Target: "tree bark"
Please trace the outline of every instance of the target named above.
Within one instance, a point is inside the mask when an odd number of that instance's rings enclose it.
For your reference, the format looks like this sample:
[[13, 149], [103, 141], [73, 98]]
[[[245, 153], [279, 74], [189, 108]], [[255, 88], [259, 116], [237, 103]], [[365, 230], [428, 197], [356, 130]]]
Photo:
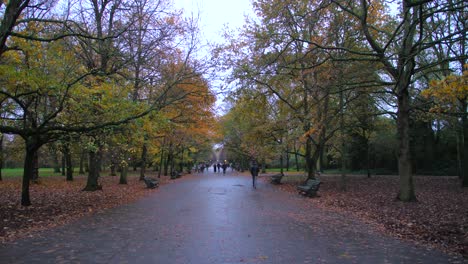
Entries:
[[4, 180], [2, 178], [2, 173], [4, 161], [3, 156], [4, 158], [3, 149], [3, 143], [4, 135], [2, 134], [0, 134], [0, 181]]
[[346, 151], [345, 132], [344, 113], [345, 109], [344, 108], [344, 96], [343, 89], [340, 89], [340, 124], [341, 140], [340, 144], [341, 160], [341, 170], [340, 183], [340, 187], [341, 191], [346, 191], [347, 187], [346, 182], [346, 172], [345, 174], [346, 166]]
[[84, 152], [82, 148], [80, 155], [79, 172], [80, 176], [81, 175], [85, 174], [84, 166], [86, 154], [85, 151]]
[[124, 154], [124, 160], [120, 162], [121, 166], [119, 182], [119, 184], [127, 184], [128, 167], [129, 167], [127, 162], [128, 158], [127, 154]]
[[410, 112], [408, 86], [405, 88], [401, 88], [398, 98], [397, 128], [399, 139], [398, 167], [400, 179], [400, 189], [397, 198], [398, 200], [407, 202], [416, 201], [415, 189], [414, 187], [411, 163], [410, 138], [410, 119], [409, 114]]
[[83, 190], [84, 191], [93, 191], [100, 190], [103, 188], [98, 184], [99, 172], [99, 168], [98, 153], [93, 151], [89, 151], [88, 156], [89, 154], [89, 169], [86, 186]]
[[39, 160], [38, 153], [39, 152], [35, 151], [33, 157], [33, 167], [31, 179], [33, 183], [39, 183]]
[[147, 144], [145, 139], [145, 143], [143, 143], [142, 149], [141, 160], [140, 177], [139, 179], [140, 181], [144, 179], [146, 170], [147, 162]]
[[64, 152], [66, 164], [66, 181], [73, 181], [73, 171], [72, 158], [70, 148], [67, 144], [64, 148]]
[[24, 170], [22, 182], [21, 205], [26, 206], [31, 205], [30, 195], [29, 191], [30, 181], [32, 179], [34, 171], [34, 157], [40, 147], [40, 143], [37, 139], [25, 138], [25, 152], [26, 150], [24, 165]]
[[64, 176], [66, 175], [66, 160], [64, 151], [62, 151], [61, 167], [62, 167], [61, 175]]
[[463, 100], [462, 105], [462, 109], [464, 109], [465, 113], [462, 118], [462, 127], [463, 135], [461, 156], [462, 163], [461, 170], [462, 168], [461, 175], [461, 186], [465, 188], [468, 187], [468, 119], [466, 114], [467, 104], [466, 100]]
[[51, 152], [50, 150], [53, 159], [54, 167], [54, 173], [61, 173], [60, 164], [58, 154], [57, 148], [55, 144], [52, 146], [51, 147]]

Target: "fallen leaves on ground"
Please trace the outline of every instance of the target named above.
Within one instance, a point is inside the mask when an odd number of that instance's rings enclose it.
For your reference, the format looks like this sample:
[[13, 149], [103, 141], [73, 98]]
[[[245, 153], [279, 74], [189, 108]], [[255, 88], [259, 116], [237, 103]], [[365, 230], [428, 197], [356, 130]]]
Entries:
[[[43, 230], [55, 226], [62, 225], [85, 215], [95, 213], [103, 210], [132, 202], [143, 196], [158, 190], [156, 189], [147, 189], [143, 181], [139, 181], [138, 176], [133, 175], [128, 177], [128, 184], [118, 184], [120, 177], [104, 176], [100, 177], [99, 182], [103, 187], [102, 190], [91, 192], [82, 191], [86, 184], [86, 177], [82, 176], [75, 177], [74, 181], [68, 182], [62, 176], [45, 177], [41, 178], [39, 184], [31, 184], [30, 189], [30, 194], [32, 205], [26, 207], [20, 205], [21, 189], [21, 178], [7, 178], [0, 182], [0, 242], [6, 242], [27, 236], [32, 236], [35, 231]], [[169, 181], [169, 177], [161, 177], [160, 184], [164, 184]]]
[[[395, 200], [398, 192], [399, 178], [395, 176], [376, 176], [369, 178], [362, 176], [347, 176], [347, 191], [341, 191], [340, 177], [335, 175], [321, 175], [322, 184], [318, 193], [320, 197], [310, 199], [311, 205], [334, 211], [350, 213], [365, 221], [374, 225], [379, 229], [396, 237], [414, 241], [418, 243], [435, 247], [448, 252], [461, 254], [468, 258], [468, 188], [460, 188], [458, 177], [415, 177], [416, 194], [418, 202], [405, 203]], [[277, 186], [282, 190], [297, 193], [296, 186], [304, 183], [296, 178], [289, 180], [285, 177], [282, 185]]]

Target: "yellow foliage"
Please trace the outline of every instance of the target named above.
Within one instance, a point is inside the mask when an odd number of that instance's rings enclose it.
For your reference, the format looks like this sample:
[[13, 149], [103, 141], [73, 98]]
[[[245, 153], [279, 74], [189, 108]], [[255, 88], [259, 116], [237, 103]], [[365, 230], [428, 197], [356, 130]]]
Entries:
[[[460, 101], [466, 100], [468, 96], [468, 70], [465, 70], [461, 76], [451, 75], [441, 80], [434, 80], [430, 82], [430, 88], [422, 92], [422, 95], [427, 98], [432, 98], [436, 101], [437, 105], [431, 110], [435, 112], [439, 112], [446, 108], [451, 109], [456, 108]], [[465, 69], [467, 69], [468, 65], [465, 65]]]

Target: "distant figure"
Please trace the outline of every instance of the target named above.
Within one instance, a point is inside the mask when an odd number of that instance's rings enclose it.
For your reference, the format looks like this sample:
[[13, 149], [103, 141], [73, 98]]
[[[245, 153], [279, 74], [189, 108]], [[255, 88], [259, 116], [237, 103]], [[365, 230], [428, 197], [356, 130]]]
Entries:
[[213, 164], [214, 171], [216, 174], [217, 168], [216, 162], [215, 164]]
[[226, 168], [227, 170], [228, 164], [227, 163], [223, 163], [222, 167], [223, 171], [223, 174], [227, 173], [226, 172]]
[[259, 167], [256, 161], [254, 159], [251, 164], [250, 170], [252, 177], [253, 188], [256, 189], [256, 178], [258, 175], [259, 171]]
[[218, 174], [220, 172], [221, 168], [221, 164], [219, 163], [217, 164]]

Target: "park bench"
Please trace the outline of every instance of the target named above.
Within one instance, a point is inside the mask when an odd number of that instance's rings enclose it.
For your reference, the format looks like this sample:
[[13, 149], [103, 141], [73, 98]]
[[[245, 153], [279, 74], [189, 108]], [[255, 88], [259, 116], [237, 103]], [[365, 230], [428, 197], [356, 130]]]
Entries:
[[172, 173], [171, 171], [171, 179], [176, 179], [181, 177], [183, 175], [177, 171], [173, 171]]
[[271, 177], [271, 183], [274, 184], [281, 184], [282, 177], [285, 175], [281, 173], [273, 175]]
[[319, 189], [321, 182], [320, 180], [312, 179], [308, 179], [304, 185], [297, 186], [297, 189], [300, 191], [298, 192], [308, 197], [313, 197], [317, 196], [317, 192]]
[[159, 183], [159, 180], [157, 179], [153, 179], [144, 177], [143, 179], [147, 187], [148, 188], [152, 188], [150, 189], [158, 187]]

